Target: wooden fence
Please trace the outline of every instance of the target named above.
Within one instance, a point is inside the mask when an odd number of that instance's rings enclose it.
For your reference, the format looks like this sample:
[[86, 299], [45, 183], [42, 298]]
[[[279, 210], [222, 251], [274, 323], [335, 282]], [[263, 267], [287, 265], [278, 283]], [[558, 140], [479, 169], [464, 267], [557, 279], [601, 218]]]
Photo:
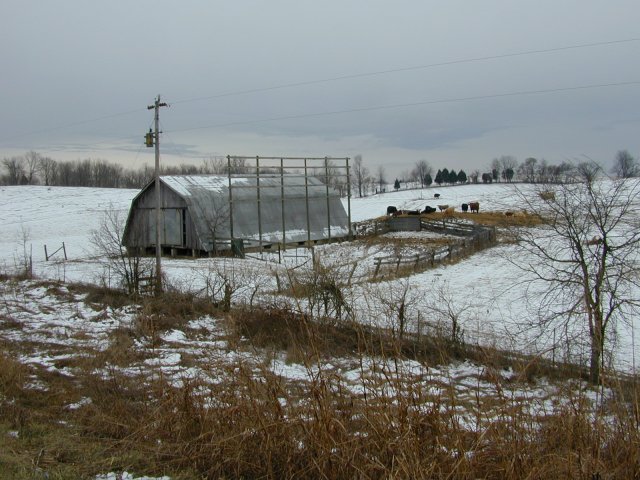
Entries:
[[[410, 272], [414, 273], [435, 267], [441, 264], [465, 257], [496, 243], [496, 228], [456, 222], [432, 220], [423, 217], [420, 222], [421, 230], [431, 231], [446, 235], [457, 237], [455, 241], [449, 245], [432, 248], [425, 247], [423, 252], [407, 255], [393, 255], [382, 257], [375, 257], [373, 265], [365, 269], [355, 276], [358, 265], [357, 261], [342, 266], [344, 283], [349, 284], [356, 282], [381, 279]], [[390, 231], [388, 223], [385, 219], [373, 219], [353, 224], [353, 231], [357, 237], [381, 235]]]

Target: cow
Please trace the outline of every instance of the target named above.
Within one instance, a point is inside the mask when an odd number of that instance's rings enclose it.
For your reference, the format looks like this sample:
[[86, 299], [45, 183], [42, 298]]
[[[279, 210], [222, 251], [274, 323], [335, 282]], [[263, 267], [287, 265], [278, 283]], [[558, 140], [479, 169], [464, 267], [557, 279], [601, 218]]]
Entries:
[[602, 237], [598, 236], [594, 236], [592, 239], [587, 241], [586, 244], [588, 246], [592, 246], [599, 245], [603, 243], [603, 241]]
[[397, 207], [393, 206], [388, 206], [386, 211], [387, 213], [387, 215], [392, 215], [397, 213], [398, 211]]
[[432, 207], [427, 205], [423, 211], [422, 213], [424, 214], [428, 214], [436, 212], [436, 208]]
[[449, 205], [438, 205], [438, 208], [441, 212], [447, 209], [448, 207], [449, 209]]
[[444, 210], [444, 215], [448, 216], [452, 216], [455, 210], [455, 207], [449, 207]]
[[461, 208], [463, 212], [467, 212], [468, 211], [468, 207], [469, 207], [467, 203], [463, 203], [461, 206]]
[[436, 199], [440, 198], [440, 194], [439, 193], [435, 193], [434, 196], [435, 200]]
[[543, 192], [539, 192], [538, 194], [542, 200], [549, 201], [554, 201], [555, 199], [555, 193], [552, 191], [541, 191]]
[[405, 214], [408, 215], [420, 215], [420, 210], [407, 210], [402, 212]]
[[475, 213], [479, 213], [479, 202], [469, 202], [469, 208], [472, 214], [474, 211]]

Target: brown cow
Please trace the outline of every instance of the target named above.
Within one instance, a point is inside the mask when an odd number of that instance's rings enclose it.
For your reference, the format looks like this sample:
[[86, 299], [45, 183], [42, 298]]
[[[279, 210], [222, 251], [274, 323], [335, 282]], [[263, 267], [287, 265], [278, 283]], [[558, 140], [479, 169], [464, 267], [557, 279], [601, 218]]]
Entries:
[[546, 201], [554, 201], [555, 199], [555, 193], [552, 191], [542, 191], [537, 194], [541, 197], [540, 198]]
[[478, 213], [479, 213], [479, 202], [469, 202], [469, 208], [471, 213], [475, 212]]

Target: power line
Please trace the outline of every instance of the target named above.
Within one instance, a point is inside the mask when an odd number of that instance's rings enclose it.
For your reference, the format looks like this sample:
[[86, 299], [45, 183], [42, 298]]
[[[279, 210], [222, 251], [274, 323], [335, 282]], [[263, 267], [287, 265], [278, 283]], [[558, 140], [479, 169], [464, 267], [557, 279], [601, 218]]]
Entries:
[[564, 46], [546, 49], [539, 49], [496, 55], [467, 58], [415, 66], [402, 67], [394, 69], [390, 69], [339, 76], [322, 79], [311, 80], [237, 91], [214, 95], [193, 98], [174, 101], [173, 104], [185, 103], [256, 93], [302, 86], [312, 85], [350, 79], [384, 75], [388, 74], [426, 69], [445, 66], [523, 56], [556, 52], [601, 46], [620, 44], [640, 41], [640, 38], [625, 39]]
[[[220, 94], [174, 101], [173, 104], [187, 103], [248, 94], [333, 82], [343, 80], [385, 75], [386, 74], [413, 71], [452, 65], [500, 59], [515, 57], [564, 51], [628, 43], [640, 41], [640, 38], [628, 38], [607, 41], [579, 44], [543, 49], [538, 49], [502, 54], [467, 58], [421, 65], [353, 74], [284, 84], [230, 92]], [[46, 128], [16, 135], [0, 140], [4, 142], [29, 136], [61, 130], [75, 126], [86, 124], [141, 112], [144, 109], [135, 109], [70, 123], [54, 127]]]
[[404, 108], [429, 105], [470, 101], [497, 98], [542, 94], [581, 90], [636, 85], [640, 85], [640, 81], [629, 81], [624, 82], [586, 85], [548, 89], [533, 90], [491, 94], [465, 97], [431, 100], [398, 104], [383, 105], [331, 111], [291, 115], [252, 120], [242, 121], [172, 130], [171, 133], [175, 133], [182, 132], [205, 129], [211, 129], [276, 121], [326, 116], [351, 113]]

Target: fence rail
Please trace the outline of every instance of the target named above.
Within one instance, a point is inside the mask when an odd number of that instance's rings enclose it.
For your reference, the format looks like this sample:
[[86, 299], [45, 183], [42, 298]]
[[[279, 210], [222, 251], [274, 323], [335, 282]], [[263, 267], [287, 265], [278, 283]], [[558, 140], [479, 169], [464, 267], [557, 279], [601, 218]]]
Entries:
[[[358, 261], [351, 262], [339, 266], [343, 271], [343, 280], [345, 284], [370, 280], [376, 280], [391, 276], [396, 276], [406, 272], [416, 272], [435, 267], [441, 264], [465, 257], [495, 244], [496, 238], [495, 228], [470, 224], [438, 221], [422, 217], [420, 221], [421, 230], [431, 231], [456, 237], [456, 241], [448, 245], [435, 248], [425, 247], [423, 252], [407, 255], [400, 254], [374, 258], [373, 265], [366, 268], [356, 276]], [[390, 227], [386, 218], [379, 218], [353, 223], [353, 230], [356, 237], [364, 237], [381, 235], [390, 231]]]

